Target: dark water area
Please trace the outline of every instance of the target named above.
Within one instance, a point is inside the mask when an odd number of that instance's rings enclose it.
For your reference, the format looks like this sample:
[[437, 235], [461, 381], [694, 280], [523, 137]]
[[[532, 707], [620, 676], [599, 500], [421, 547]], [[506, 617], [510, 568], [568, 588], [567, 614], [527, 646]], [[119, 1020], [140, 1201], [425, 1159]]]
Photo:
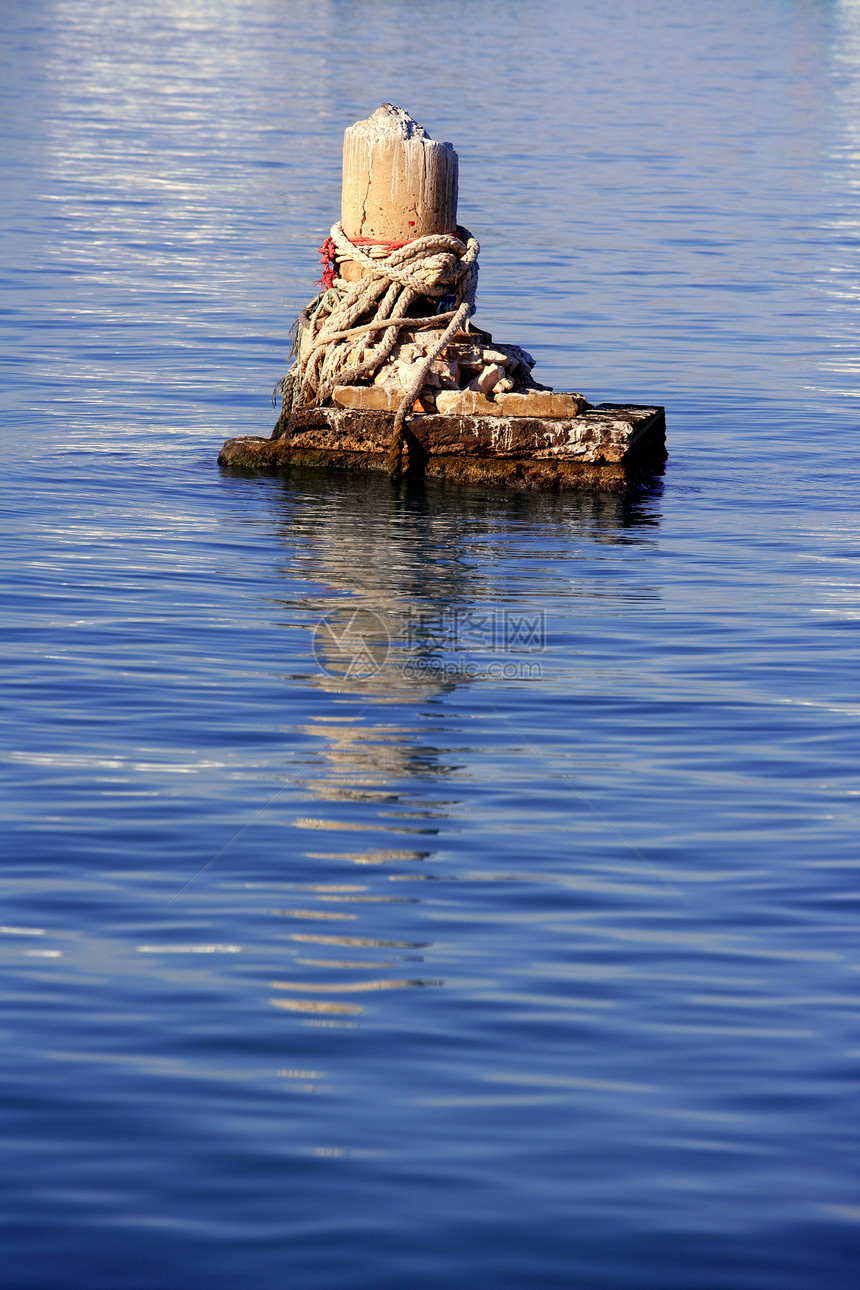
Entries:
[[[402, 3], [7, 0], [2, 7], [4, 625], [2, 955], [3, 1285], [11, 1290], [431, 1290], [466, 1287], [623, 1290], [848, 1290], [858, 1279], [858, 903], [860, 476], [857, 463], [860, 133], [860, 4], [841, 2]], [[632, 496], [535, 496], [309, 472], [280, 478], [224, 473], [215, 459], [224, 438], [270, 432], [269, 392], [285, 367], [290, 322], [314, 291], [318, 246], [338, 213], [342, 130], [387, 100], [400, 104], [461, 154], [461, 219], [482, 242], [478, 323], [537, 356], [539, 380], [601, 400], [665, 403], [670, 457], [654, 485]], [[337, 644], [356, 622], [374, 627], [362, 667], [345, 667]]]

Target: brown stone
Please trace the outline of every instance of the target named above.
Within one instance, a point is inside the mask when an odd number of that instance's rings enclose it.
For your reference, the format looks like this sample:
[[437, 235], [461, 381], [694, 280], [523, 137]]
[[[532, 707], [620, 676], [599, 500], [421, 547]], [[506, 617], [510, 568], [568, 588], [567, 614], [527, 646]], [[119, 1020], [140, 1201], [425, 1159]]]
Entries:
[[[481, 344], [469, 339], [465, 340], [453, 340], [449, 345], [446, 352], [448, 356], [454, 359], [460, 367], [468, 371], [479, 372], [485, 365], [485, 349]], [[499, 351], [490, 351], [494, 353]]]
[[484, 396], [489, 396], [497, 384], [504, 378], [505, 372], [504, 367], [494, 363], [484, 368], [469, 384], [468, 389], [473, 390]]
[[431, 373], [438, 378], [438, 383], [443, 389], [454, 390], [459, 390], [460, 372], [457, 363], [448, 358], [437, 357], [431, 365]]
[[510, 392], [500, 393], [495, 397], [500, 410], [500, 415], [548, 418], [575, 418], [588, 408], [587, 402], [582, 394], [556, 392], [540, 390], [529, 390], [524, 392]]
[[365, 411], [397, 411], [404, 397], [404, 390], [391, 384], [370, 386], [336, 386], [332, 393], [333, 402], [341, 407]]
[[499, 410], [496, 405], [479, 392], [469, 389], [464, 390], [448, 390], [440, 391], [436, 400], [438, 412], [447, 416], [499, 416]]

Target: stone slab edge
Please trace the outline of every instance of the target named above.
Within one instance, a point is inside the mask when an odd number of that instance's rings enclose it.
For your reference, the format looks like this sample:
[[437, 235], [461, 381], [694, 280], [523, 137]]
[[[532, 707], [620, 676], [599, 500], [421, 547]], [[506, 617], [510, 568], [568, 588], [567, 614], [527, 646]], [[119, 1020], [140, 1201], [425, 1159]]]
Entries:
[[[409, 429], [427, 455], [459, 453], [482, 456], [553, 457], [599, 464], [619, 463], [643, 436], [664, 433], [665, 424], [664, 409], [653, 406], [602, 404], [571, 419], [469, 415], [413, 414], [409, 419]], [[293, 417], [289, 442], [292, 447], [374, 452], [387, 452], [395, 414], [385, 410], [359, 410], [328, 406], [302, 409]]]
[[[426, 477], [538, 490], [622, 491], [660, 466], [665, 457], [665, 419], [663, 407], [603, 404], [570, 421], [512, 418], [450, 417], [433, 414], [413, 415], [408, 423], [423, 451], [423, 473]], [[393, 413], [329, 408], [304, 409], [295, 417], [290, 439], [246, 437], [226, 441], [218, 457], [220, 465], [247, 470], [271, 472], [291, 465], [385, 472]]]

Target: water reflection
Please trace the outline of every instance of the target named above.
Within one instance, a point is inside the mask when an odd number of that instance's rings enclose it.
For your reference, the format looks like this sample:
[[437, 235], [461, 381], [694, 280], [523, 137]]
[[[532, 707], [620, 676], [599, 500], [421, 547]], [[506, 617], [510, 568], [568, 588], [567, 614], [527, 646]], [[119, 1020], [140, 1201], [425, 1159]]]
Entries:
[[[292, 885], [302, 898], [270, 908], [270, 916], [287, 921], [291, 944], [303, 947], [288, 978], [271, 981], [271, 1004], [309, 1024], [350, 1024], [370, 1006], [364, 996], [444, 985], [443, 978], [415, 974], [414, 963], [437, 951], [417, 931], [424, 928], [421, 896], [392, 896], [390, 886], [445, 847], [460, 802], [435, 790], [442, 780], [456, 781], [461, 761], [447, 700], [460, 688], [500, 679], [517, 686], [540, 674], [547, 643], [547, 607], [557, 593], [558, 566], [580, 550], [589, 555], [613, 544], [648, 542], [659, 517], [656, 493], [638, 499], [609, 495], [531, 497], [434, 486], [393, 486], [384, 478], [296, 472], [284, 485], [279, 531], [290, 558], [284, 574], [319, 589], [305, 598], [279, 601], [290, 615], [302, 610], [311, 637], [314, 668], [308, 681], [321, 695], [320, 712], [297, 731], [319, 741], [318, 754], [303, 783], [309, 796], [328, 808], [287, 821], [296, 846], [304, 833], [325, 834], [332, 845], [309, 844], [300, 854], [309, 867], [339, 863], [364, 867], [365, 882]], [[625, 587], [596, 581], [592, 574], [573, 592], [585, 598], [625, 597]], [[385, 720], [382, 713], [396, 702], [401, 719]], [[523, 578], [523, 544], [531, 556]], [[394, 834], [407, 846], [388, 845]]]
[[[321, 723], [299, 727], [302, 733], [317, 737], [325, 741], [320, 751], [330, 771], [313, 781], [313, 795], [332, 801], [373, 802], [400, 801], [399, 793], [393, 796], [387, 789], [392, 783], [407, 777], [436, 777], [446, 775], [456, 768], [457, 761], [453, 751], [445, 756], [428, 738], [435, 728], [370, 723], [356, 716], [354, 724], [333, 726]], [[298, 828], [326, 830], [340, 827], [337, 823], [308, 817], [295, 822]], [[385, 696], [371, 695], [367, 702], [386, 702]], [[399, 829], [398, 832], [428, 832], [428, 829]]]
[[[326, 588], [323, 595], [303, 598], [302, 609], [319, 614], [313, 626], [313, 651], [318, 670], [311, 682], [328, 692], [396, 702], [442, 695], [483, 678], [514, 681], [538, 676], [532, 663], [545, 650], [546, 598], [554, 593], [552, 557], [567, 558], [581, 546], [642, 543], [659, 520], [659, 484], [646, 495], [528, 495], [427, 485], [394, 487], [378, 476], [295, 473], [286, 491], [282, 537], [299, 561], [289, 571]], [[519, 558], [524, 534], [532, 548], [533, 578], [512, 580], [510, 541], [516, 539]], [[605, 589], [591, 588], [584, 595], [605, 594]]]

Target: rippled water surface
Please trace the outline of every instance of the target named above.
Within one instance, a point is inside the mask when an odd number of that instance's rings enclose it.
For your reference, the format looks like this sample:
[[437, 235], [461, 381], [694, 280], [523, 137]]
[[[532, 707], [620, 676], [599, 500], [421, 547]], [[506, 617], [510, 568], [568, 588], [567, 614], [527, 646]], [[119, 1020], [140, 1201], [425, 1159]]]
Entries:
[[[858, 1277], [858, 794], [860, 475], [857, 462], [860, 133], [860, 5], [847, 1], [535, 3], [9, 0], [3, 6], [3, 265], [6, 848], [2, 871], [5, 1284], [17, 1290], [435, 1290], [439, 1289], [848, 1290]], [[275, 478], [223, 473], [215, 458], [225, 437], [268, 433], [291, 320], [313, 291], [318, 246], [338, 211], [341, 131], [389, 99], [461, 153], [461, 218], [483, 243], [478, 322], [537, 355], [541, 379], [592, 399], [666, 403], [670, 453], [664, 475], [637, 496], [530, 496], [317, 473]], [[344, 641], [367, 642], [359, 667], [344, 667]]]

